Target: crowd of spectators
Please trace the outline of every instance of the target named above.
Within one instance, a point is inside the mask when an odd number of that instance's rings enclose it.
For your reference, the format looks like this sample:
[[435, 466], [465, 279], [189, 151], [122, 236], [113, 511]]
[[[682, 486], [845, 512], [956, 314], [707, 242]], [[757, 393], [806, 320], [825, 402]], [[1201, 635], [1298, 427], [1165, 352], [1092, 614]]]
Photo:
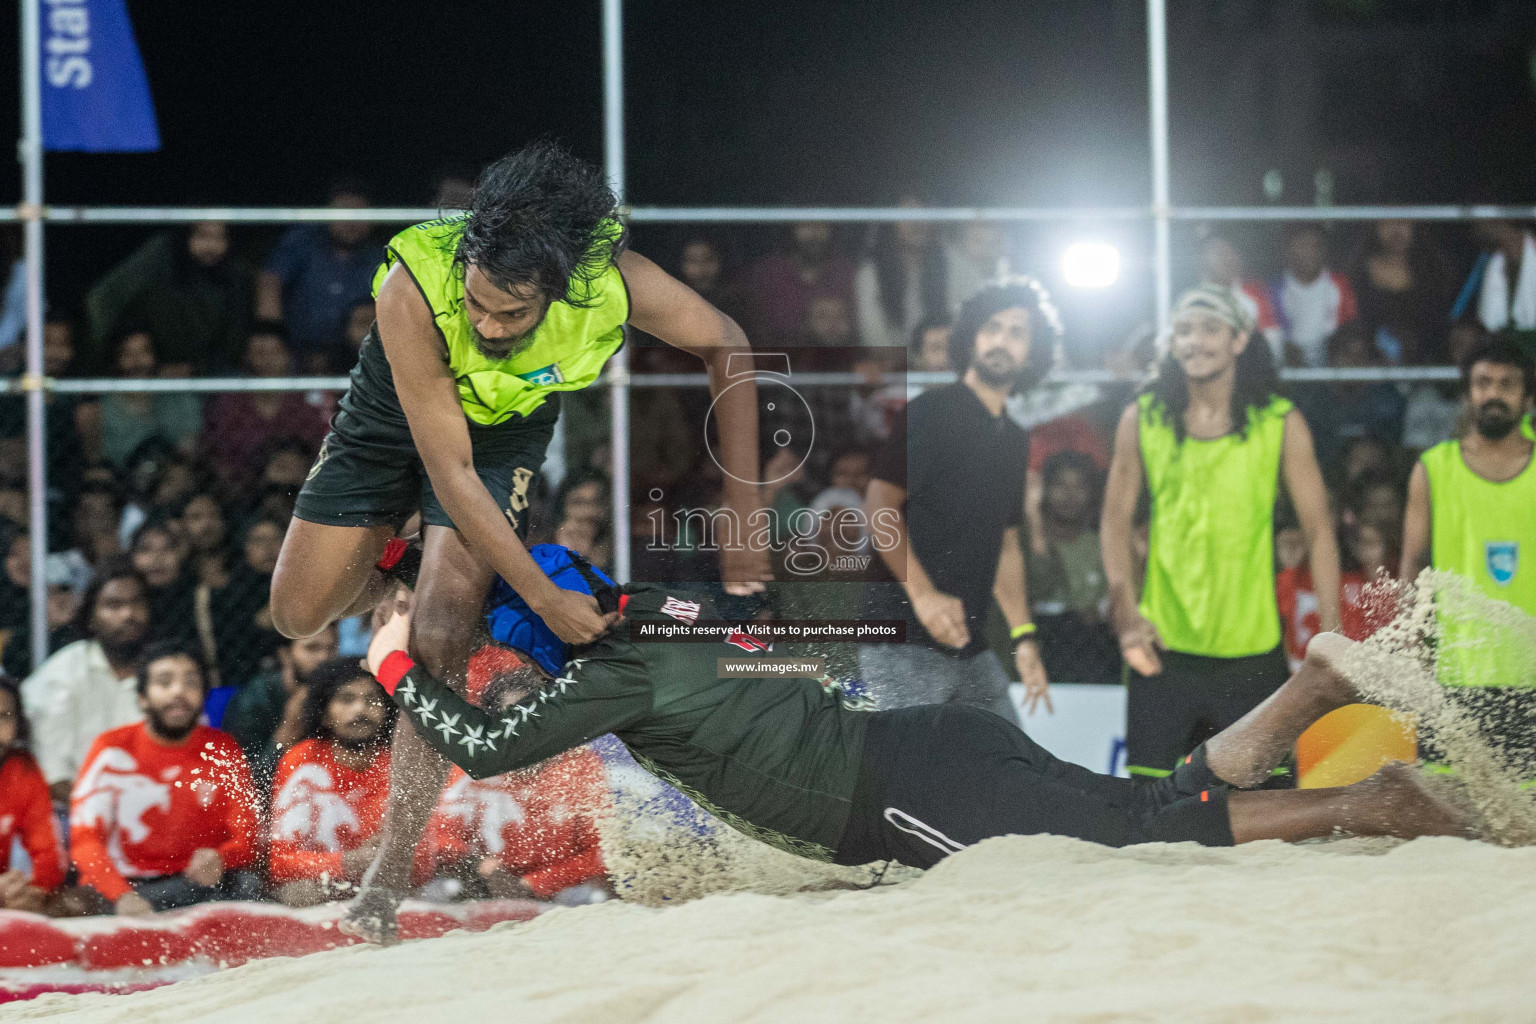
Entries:
[[[0, 662], [22, 689], [0, 687], [0, 754], [31, 726], [30, 756], [15, 748], [0, 768], [29, 782], [4, 785], [4, 800], [42, 784], [54, 802], [74, 805], [72, 835], [130, 854], [112, 828], [138, 835], [156, 815], [215, 815], [216, 804], [180, 796], [141, 819], [112, 821], [88, 809], [100, 785], [149, 740], [162, 745], [180, 726], [150, 713], [158, 700], [140, 663], [146, 651], [178, 651], [183, 679], [165, 699], [177, 723], [188, 708], [227, 729], [187, 762], [189, 774], [215, 741], [230, 776], [214, 786], [257, 794], [250, 817], [226, 816], [190, 849], [74, 860], [97, 897], [149, 907], [261, 886], [292, 903], [337, 894], [370, 858], [388, 774], [387, 704], [353, 667], [366, 624], [350, 621], [306, 641], [286, 641], [271, 626], [268, 585], [298, 491], [315, 458], [337, 395], [317, 392], [128, 393], [48, 396], [48, 661], [32, 665], [24, 424], [20, 398], [0, 399]], [[790, 225], [757, 257], [741, 261], [727, 236], [693, 231], [637, 244], [741, 323], [756, 347], [799, 346], [839, 354], [822, 368], [857, 370], [867, 382], [847, 389], [806, 389], [816, 436], [765, 446], [766, 494], [783, 530], [810, 544], [842, 512], [863, 507], [872, 458], [911, 390], [883, 382], [876, 371], [950, 369], [949, 327], [961, 303], [1004, 273], [1022, 271], [1010, 231], [995, 223], [889, 222], [856, 237], [821, 221]], [[47, 374], [146, 380], [218, 374], [266, 378], [347, 371], [372, 324], [371, 280], [380, 258], [380, 233], [363, 221], [293, 227], [259, 263], [247, 262], [226, 224], [208, 221], [156, 233], [80, 297], [51, 296], [44, 337]], [[1481, 221], [1469, 235], [1480, 255], [1461, 269], [1421, 224], [1383, 220], [1350, 239], [1312, 223], [1287, 227], [1267, 257], [1212, 229], [1197, 238], [1195, 278], [1235, 290], [1280, 364], [1351, 367], [1450, 365], [1494, 331], [1508, 333], [1529, 351], [1536, 332], [1536, 239], [1518, 222]], [[633, 392], [631, 521], [613, 523], [601, 400], [568, 395], [559, 440], [535, 504], [530, 542], [556, 540], [611, 566], [616, 528], [629, 531], [636, 579], [716, 580], [707, 520], [678, 513], [719, 507], [720, 471], [707, 451], [708, 394], [699, 388], [644, 388]], [[1132, 345], [1104, 356], [1128, 381], [1030, 414], [1027, 581], [1043, 659], [1052, 681], [1111, 682], [1121, 674], [1096, 534], [1113, 418], [1155, 353]], [[1454, 434], [1462, 408], [1452, 383], [1333, 382], [1290, 389], [1314, 433], [1345, 561], [1346, 616], [1372, 574], [1396, 570], [1407, 474], [1418, 452]], [[480, 838], [435, 838], [419, 872], [425, 879], [455, 857], [479, 891], [514, 892], [538, 856], [508, 828], [506, 805], [530, 800], [526, 780], [503, 792], [456, 776], [454, 818]], [[810, 574], [788, 571], [778, 553], [779, 580], [755, 615], [857, 614], [857, 598], [796, 587], [807, 580], [858, 586], [861, 574], [835, 562]], [[1298, 653], [1317, 623], [1293, 519], [1280, 509], [1275, 552], [1288, 647]], [[0, 372], [19, 372], [23, 321], [14, 268], [0, 310]], [[638, 373], [695, 369], [670, 350], [637, 337], [632, 366]], [[39, 889], [55, 881], [35, 827], [23, 837]], [[369, 205], [363, 184], [339, 182], [328, 199], [338, 209]], [[133, 889], [134, 875], [186, 877], [170, 896]], [[571, 836], [555, 846], [589, 857], [588, 836]], [[783, 410], [762, 432], [806, 427]], [[11, 896], [0, 874], [0, 901], [35, 905], [33, 894]], [[1006, 651], [1007, 626], [995, 621], [988, 640]], [[789, 526], [803, 510], [816, 527], [808, 534]], [[1272, 266], [1268, 281], [1245, 268]], [[254, 865], [266, 876], [232, 877]]]

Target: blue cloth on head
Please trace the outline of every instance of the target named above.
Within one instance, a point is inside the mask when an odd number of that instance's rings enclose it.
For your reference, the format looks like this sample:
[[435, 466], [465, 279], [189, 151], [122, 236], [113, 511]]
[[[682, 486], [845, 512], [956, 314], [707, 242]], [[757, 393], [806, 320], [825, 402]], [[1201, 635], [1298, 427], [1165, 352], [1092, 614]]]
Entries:
[[[535, 663], [551, 676], [560, 676], [567, 658], [569, 646], [557, 636], [504, 579], [497, 577], [488, 600], [487, 627], [494, 640], [532, 658]], [[559, 588], [596, 596], [603, 611], [610, 611], [618, 589], [611, 579], [571, 549], [555, 544], [539, 544], [529, 549], [529, 554], [540, 568]], [[601, 584], [614, 589], [602, 591]]]

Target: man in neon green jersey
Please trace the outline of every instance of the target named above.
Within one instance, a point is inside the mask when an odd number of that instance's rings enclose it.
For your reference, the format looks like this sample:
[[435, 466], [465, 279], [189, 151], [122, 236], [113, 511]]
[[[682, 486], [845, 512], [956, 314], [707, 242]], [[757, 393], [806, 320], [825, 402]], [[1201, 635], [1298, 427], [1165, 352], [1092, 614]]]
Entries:
[[[437, 675], [459, 686], [481, 633], [465, 610], [479, 609], [496, 575], [513, 583], [562, 641], [585, 644], [609, 624], [589, 598], [551, 586], [524, 549], [531, 490], [556, 421], [560, 393], [592, 385], [607, 359], [623, 344], [626, 322], [700, 358], [709, 370], [720, 432], [725, 505], [743, 521], [757, 509], [757, 401], [752, 383], [726, 388], [728, 358], [750, 351], [737, 324], [640, 255], [627, 251], [613, 193], [600, 172], [550, 143], [535, 143], [490, 165], [481, 176], [468, 214], [416, 225], [393, 237], [374, 283], [377, 317], [316, 463], [300, 493], [272, 582], [273, 625], [290, 638], [312, 635], [336, 619], [368, 609], [399, 579], [417, 591], [410, 651]], [[350, 925], [362, 934], [389, 928], [409, 877], [413, 851], [449, 766], [407, 729], [396, 730], [391, 803], [379, 852], [353, 910]], [[767, 575], [766, 553], [727, 549], [721, 553], [722, 572], [732, 593], [759, 589]], [[423, 541], [418, 549], [395, 536], [404, 520], [420, 511]]]
[[[1253, 324], [1229, 290], [1202, 285], [1181, 296], [1174, 310], [1172, 344], [1149, 386], [1120, 418], [1103, 511], [1101, 539], [1114, 623], [1128, 666], [1127, 761], [1135, 775], [1161, 777], [1200, 742], [1237, 721], [1277, 689], [1286, 677], [1273, 572], [1273, 508], [1282, 478], [1307, 541], [1324, 630], [1338, 630], [1340, 593], [1338, 556], [1310, 431], [1290, 402], [1276, 395], [1277, 378], [1267, 345], [1250, 343]], [[1144, 585], [1138, 602], [1130, 548], [1132, 518], [1144, 480], [1151, 494], [1150, 548]]]
[[[1536, 616], [1536, 445], [1519, 427], [1536, 402], [1536, 371], [1530, 358], [1508, 341], [1493, 340], [1472, 350], [1462, 364], [1462, 383], [1471, 416], [1465, 435], [1425, 450], [1411, 475], [1404, 527], [1402, 578], [1413, 579], [1426, 563], [1464, 576], [1479, 593]], [[1494, 733], [1506, 753], [1522, 760], [1521, 769], [1536, 774], [1536, 675], [1536, 653], [1458, 608], [1442, 607], [1436, 670], [1440, 682], [1455, 689], [1453, 698]]]

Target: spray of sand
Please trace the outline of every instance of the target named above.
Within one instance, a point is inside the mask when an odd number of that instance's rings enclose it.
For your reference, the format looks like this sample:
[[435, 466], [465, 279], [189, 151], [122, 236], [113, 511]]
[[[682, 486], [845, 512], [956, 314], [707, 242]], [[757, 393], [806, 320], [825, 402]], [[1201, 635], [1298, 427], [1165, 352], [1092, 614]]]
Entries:
[[[1353, 648], [1344, 669], [1367, 700], [1416, 717], [1421, 734], [1432, 736], [1440, 762], [1452, 770], [1455, 788], [1477, 818], [1484, 839], [1506, 845], [1536, 845], [1536, 793], [1521, 787], [1536, 771], [1531, 754], [1501, 742], [1492, 724], [1520, 713], [1517, 704], [1536, 684], [1536, 620], [1509, 605], [1483, 596], [1463, 576], [1427, 569], [1411, 584], [1376, 583], [1374, 599], [1395, 601], [1398, 614], [1367, 641]], [[1443, 685], [1441, 680], [1469, 663], [1496, 680], [1499, 690], [1481, 690], [1475, 711], [1459, 698], [1464, 690]]]

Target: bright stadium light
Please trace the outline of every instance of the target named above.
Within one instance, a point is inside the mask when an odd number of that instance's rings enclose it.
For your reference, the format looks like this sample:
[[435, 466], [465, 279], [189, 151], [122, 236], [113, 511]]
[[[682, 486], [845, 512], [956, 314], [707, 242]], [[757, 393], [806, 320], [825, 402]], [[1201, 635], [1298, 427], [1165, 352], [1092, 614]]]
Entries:
[[1109, 287], [1117, 281], [1120, 273], [1121, 261], [1120, 252], [1112, 245], [1100, 242], [1079, 242], [1068, 246], [1063, 255], [1062, 266], [1064, 279], [1073, 288], [1096, 289]]

